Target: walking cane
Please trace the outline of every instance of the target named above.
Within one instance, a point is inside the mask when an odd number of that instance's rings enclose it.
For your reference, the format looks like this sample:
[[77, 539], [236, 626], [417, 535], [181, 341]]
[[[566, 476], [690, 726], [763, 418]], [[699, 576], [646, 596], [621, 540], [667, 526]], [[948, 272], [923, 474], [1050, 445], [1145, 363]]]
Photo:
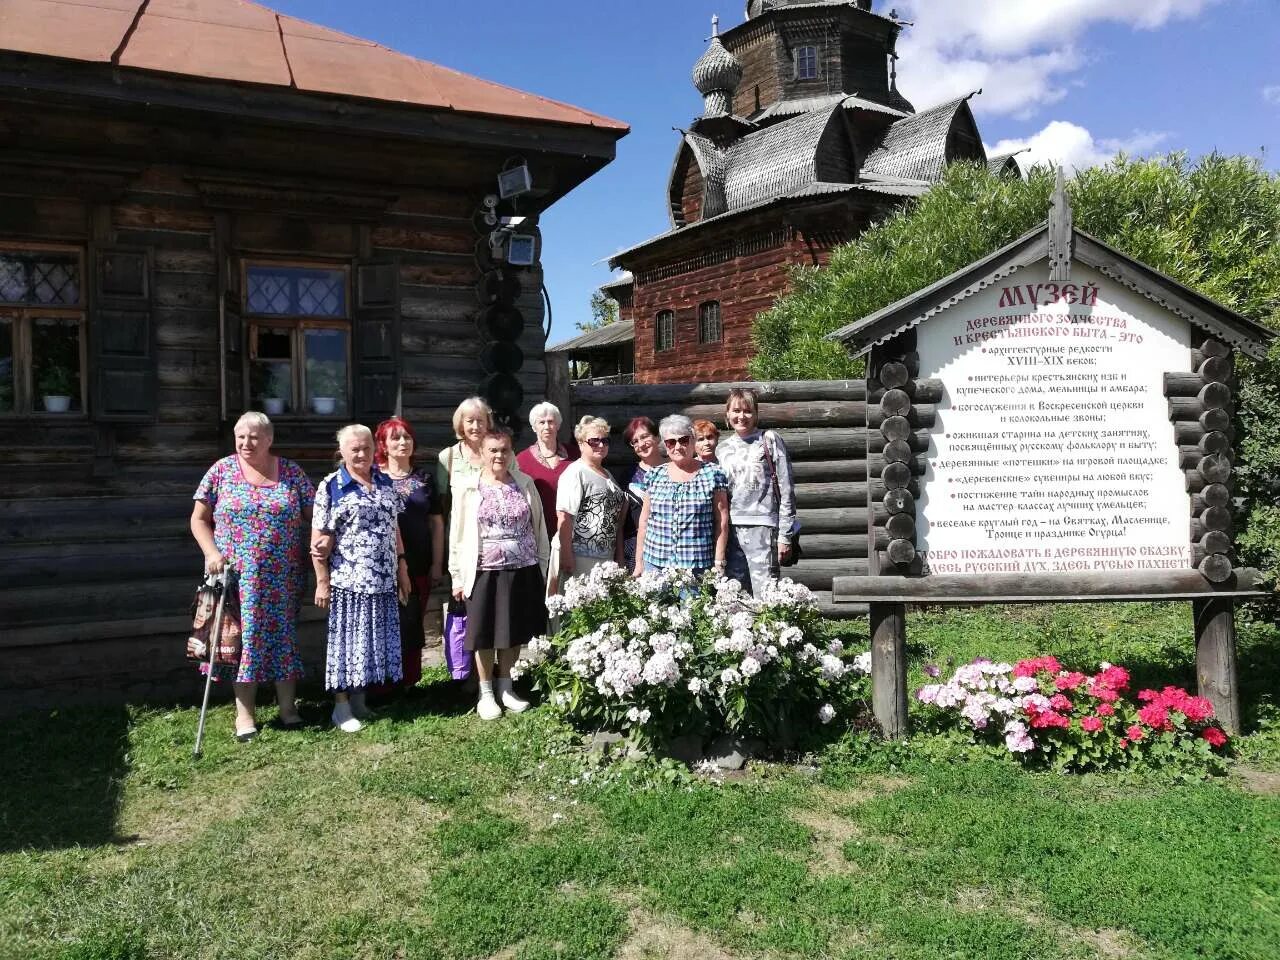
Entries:
[[196, 739], [193, 754], [196, 759], [202, 756], [202, 743], [215, 667], [215, 661], [220, 642], [224, 610], [233, 570], [228, 563], [220, 574], [206, 574], [206, 584], [217, 591], [218, 599], [212, 629], [210, 634], [208, 668]]

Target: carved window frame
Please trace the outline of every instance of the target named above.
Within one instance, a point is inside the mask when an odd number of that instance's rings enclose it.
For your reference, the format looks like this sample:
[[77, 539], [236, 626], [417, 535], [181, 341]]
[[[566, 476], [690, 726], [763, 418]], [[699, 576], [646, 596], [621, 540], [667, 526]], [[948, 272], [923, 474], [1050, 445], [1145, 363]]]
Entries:
[[[43, 252], [75, 256], [78, 266], [78, 294], [76, 303], [46, 303], [0, 300], [0, 322], [9, 326], [11, 367], [10, 372], [11, 405], [9, 410], [0, 410], [0, 418], [83, 419], [88, 416], [89, 366], [87, 329], [88, 283], [86, 251], [82, 246], [0, 240], [0, 256]], [[79, 378], [78, 407], [61, 413], [40, 409], [39, 387], [35, 375], [34, 338], [33, 329], [38, 320], [72, 321], [76, 326], [78, 345]]]
[[723, 328], [720, 301], [706, 301], [699, 306], [699, 343], [704, 345], [720, 343], [723, 339]]
[[657, 313], [655, 319], [654, 348], [656, 353], [673, 350], [675, 346], [675, 315], [673, 310], [662, 310]]

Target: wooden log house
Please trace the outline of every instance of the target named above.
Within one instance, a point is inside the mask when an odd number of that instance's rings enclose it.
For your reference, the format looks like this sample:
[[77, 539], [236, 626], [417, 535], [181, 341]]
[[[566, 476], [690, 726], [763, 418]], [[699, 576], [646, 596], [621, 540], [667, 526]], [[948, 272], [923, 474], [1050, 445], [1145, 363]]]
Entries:
[[6, 706], [164, 693], [186, 674], [179, 641], [201, 561], [187, 529], [192, 491], [209, 464], [231, 450], [230, 429], [242, 410], [265, 409], [276, 424], [275, 451], [300, 460], [315, 479], [331, 467], [337, 427], [402, 412], [416, 428], [424, 454], [452, 441], [451, 410], [499, 368], [506, 399], [525, 410], [546, 390], [541, 274], [536, 262], [505, 288], [523, 317], [515, 349], [485, 350], [480, 303], [493, 267], [482, 203], [504, 169], [526, 165], [534, 188], [496, 211], [532, 218], [610, 161], [625, 124], [460, 73], [239, 0], [6, 0], [0, 7], [0, 495], [0, 702]]

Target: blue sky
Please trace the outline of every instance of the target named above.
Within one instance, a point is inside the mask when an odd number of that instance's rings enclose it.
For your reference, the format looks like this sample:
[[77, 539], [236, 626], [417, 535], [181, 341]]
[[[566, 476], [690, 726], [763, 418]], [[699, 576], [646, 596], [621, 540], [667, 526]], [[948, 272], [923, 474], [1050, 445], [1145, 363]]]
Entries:
[[[972, 101], [988, 147], [1032, 146], [1032, 156], [1087, 167], [1122, 149], [1139, 154], [1177, 149], [1197, 155], [1214, 150], [1260, 156], [1271, 170], [1280, 166], [1280, 0], [875, 0], [877, 13], [893, 8], [913, 23], [900, 40], [899, 88], [919, 109], [980, 86], [984, 92]], [[554, 310], [553, 342], [574, 335], [576, 321], [587, 317], [590, 292], [611, 277], [602, 258], [667, 229], [664, 188], [678, 138], [671, 128], [688, 124], [702, 105], [688, 77], [710, 31], [710, 16], [717, 12], [725, 29], [742, 21], [743, 0], [358, 0], [265, 0], [274, 9], [385, 44], [411, 55], [628, 121], [633, 131], [619, 143], [618, 159], [542, 216], [545, 274]]]

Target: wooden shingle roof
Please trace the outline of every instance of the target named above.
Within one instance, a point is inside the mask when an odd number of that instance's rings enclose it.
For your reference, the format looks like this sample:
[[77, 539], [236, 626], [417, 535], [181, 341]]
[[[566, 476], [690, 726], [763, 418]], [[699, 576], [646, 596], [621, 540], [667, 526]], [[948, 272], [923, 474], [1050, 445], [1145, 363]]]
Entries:
[[971, 94], [893, 122], [886, 131], [879, 145], [868, 153], [861, 170], [863, 174], [880, 174], [932, 182], [938, 181], [949, 158], [948, 145], [950, 136], [956, 124], [967, 124], [976, 136], [976, 128], [967, 102]]
[[629, 320], [618, 320], [604, 326], [546, 348], [547, 353], [564, 353], [580, 351], [634, 341], [634, 322]]

